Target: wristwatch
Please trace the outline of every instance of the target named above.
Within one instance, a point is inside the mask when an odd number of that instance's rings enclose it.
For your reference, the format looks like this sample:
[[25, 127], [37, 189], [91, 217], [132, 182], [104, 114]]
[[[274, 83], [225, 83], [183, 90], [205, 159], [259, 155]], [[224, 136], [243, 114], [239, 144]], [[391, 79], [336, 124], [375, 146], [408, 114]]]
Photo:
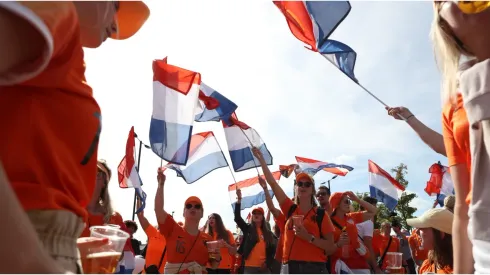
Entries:
[[308, 242], [313, 243], [315, 239], [315, 236], [311, 235], [310, 241]]

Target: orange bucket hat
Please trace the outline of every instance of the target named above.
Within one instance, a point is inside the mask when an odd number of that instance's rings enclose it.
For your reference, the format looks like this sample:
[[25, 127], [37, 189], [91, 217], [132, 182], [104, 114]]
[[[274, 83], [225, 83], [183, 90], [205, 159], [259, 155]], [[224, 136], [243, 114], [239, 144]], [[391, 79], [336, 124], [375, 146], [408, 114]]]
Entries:
[[329, 203], [333, 210], [334, 209], [335, 209], [340, 205], [342, 198], [345, 194], [344, 192], [335, 192], [330, 196]]
[[135, 34], [141, 28], [148, 18], [150, 14], [150, 11], [148, 7], [144, 2], [140, 1], [119, 1], [119, 7], [116, 13], [118, 32], [111, 35], [111, 39], [122, 40], [129, 38]]

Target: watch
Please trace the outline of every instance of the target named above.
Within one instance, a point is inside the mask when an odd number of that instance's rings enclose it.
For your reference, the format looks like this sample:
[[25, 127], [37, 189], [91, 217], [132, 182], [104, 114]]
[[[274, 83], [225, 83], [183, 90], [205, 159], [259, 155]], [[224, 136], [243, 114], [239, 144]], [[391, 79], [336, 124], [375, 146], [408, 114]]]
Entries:
[[315, 236], [311, 235], [310, 241], [308, 242], [313, 243], [315, 239]]

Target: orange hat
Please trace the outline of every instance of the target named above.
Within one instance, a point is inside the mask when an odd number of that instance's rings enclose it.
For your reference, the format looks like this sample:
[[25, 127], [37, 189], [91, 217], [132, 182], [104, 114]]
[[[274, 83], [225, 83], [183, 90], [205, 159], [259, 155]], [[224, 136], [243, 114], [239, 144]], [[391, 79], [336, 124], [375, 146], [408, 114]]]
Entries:
[[255, 211], [257, 211], [260, 212], [263, 216], [265, 212], [263, 208], [261, 207], [257, 207], [253, 209], [252, 212], [253, 213]]
[[333, 210], [334, 209], [335, 209], [340, 205], [342, 198], [345, 194], [344, 192], [335, 192], [330, 196], [329, 203]]
[[200, 199], [196, 196], [192, 196], [190, 197], [185, 201], [184, 205], [186, 205], [190, 203], [196, 203], [201, 205], [202, 207], [202, 203]]
[[111, 35], [111, 38], [119, 40], [123, 40], [129, 38], [135, 34], [142, 26], [146, 21], [150, 15], [150, 11], [146, 4], [141, 1], [119, 1], [119, 7], [116, 13], [118, 32]]
[[303, 172], [296, 174], [296, 182], [297, 182], [302, 179], [306, 179], [310, 181], [314, 184], [314, 180], [313, 177], [308, 174], [304, 172]]

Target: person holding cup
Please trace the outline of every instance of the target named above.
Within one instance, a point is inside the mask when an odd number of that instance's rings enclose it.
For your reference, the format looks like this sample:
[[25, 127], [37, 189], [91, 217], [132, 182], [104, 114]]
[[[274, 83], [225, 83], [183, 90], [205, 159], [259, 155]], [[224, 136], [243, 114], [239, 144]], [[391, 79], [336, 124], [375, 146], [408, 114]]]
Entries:
[[[347, 192], [336, 192], [331, 195], [329, 201], [333, 211], [331, 215], [332, 222], [335, 226], [334, 238], [336, 247], [335, 253], [332, 257], [332, 265], [337, 259], [341, 259], [354, 273], [365, 274], [369, 274], [371, 268], [368, 263], [370, 258], [368, 248], [365, 246], [363, 241], [359, 239], [356, 225], [365, 221], [371, 220], [375, 215], [377, 211], [376, 206], [359, 198], [353, 192], [349, 191]], [[355, 201], [366, 210], [357, 212], [350, 212], [351, 201]]]
[[167, 245], [167, 262], [164, 269], [164, 274], [200, 274], [207, 273], [206, 266], [209, 262], [211, 268], [216, 269], [219, 265], [221, 258], [219, 250], [212, 253], [208, 253], [207, 242], [214, 241], [211, 236], [199, 230], [199, 223], [203, 216], [203, 205], [201, 201], [198, 197], [194, 196], [189, 197], [185, 202], [183, 212], [184, 222], [184, 226], [179, 226], [170, 214], [164, 210], [164, 186], [166, 177], [160, 169], [157, 176], [158, 184], [155, 199], [155, 212], [160, 232], [165, 238]]
[[[262, 155], [261, 151], [257, 148], [253, 148], [253, 154], [259, 161], [266, 180], [272, 189], [283, 213], [286, 214], [286, 222], [284, 232], [282, 267], [281, 273], [286, 274], [328, 274], [326, 265], [327, 257], [335, 251], [335, 246], [333, 240], [333, 226], [330, 219], [323, 208], [318, 208], [315, 199], [315, 190], [314, 181], [312, 177], [305, 173], [300, 173], [296, 175], [296, 180], [294, 190], [294, 202], [290, 199], [276, 181], [269, 169]], [[321, 214], [322, 220], [316, 219]]]
[[214, 213], [209, 216], [206, 224], [205, 233], [206, 233], [213, 237], [214, 240], [218, 242], [219, 249], [221, 256], [221, 261], [217, 269], [208, 268], [208, 274], [230, 274], [232, 266], [231, 258], [235, 256], [237, 249], [233, 235], [230, 231], [225, 228], [224, 224], [220, 215], [216, 213]]

